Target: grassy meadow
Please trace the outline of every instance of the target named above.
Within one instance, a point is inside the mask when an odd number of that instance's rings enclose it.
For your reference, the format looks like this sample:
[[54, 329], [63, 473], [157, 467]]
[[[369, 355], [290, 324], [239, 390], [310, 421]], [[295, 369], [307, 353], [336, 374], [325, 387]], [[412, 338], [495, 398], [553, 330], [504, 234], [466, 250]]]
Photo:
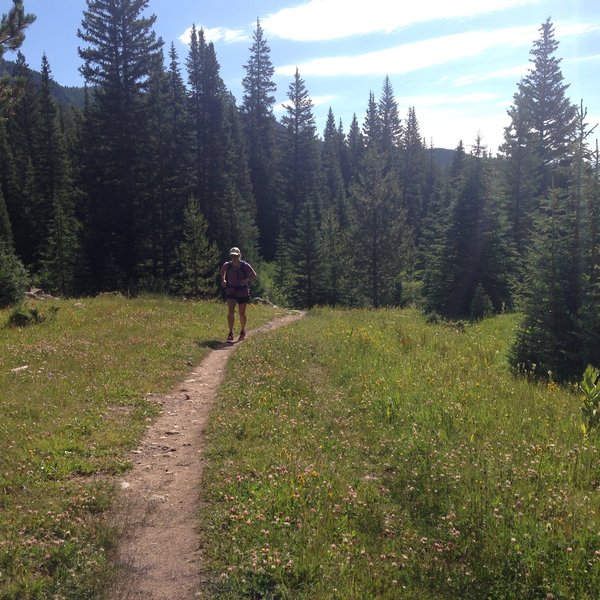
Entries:
[[[157, 409], [147, 394], [165, 392], [181, 379], [216, 342], [223, 340], [227, 332], [226, 308], [218, 302], [186, 302], [152, 297], [129, 299], [117, 296], [104, 296], [92, 299], [29, 302], [24, 312], [37, 311], [40, 322], [26, 327], [7, 327], [11, 310], [0, 311], [0, 600], [54, 599], [99, 599], [110, 574], [110, 554], [118, 535], [107, 519], [115, 491], [111, 476], [129, 469], [129, 451], [135, 446]], [[250, 329], [273, 318], [275, 310], [261, 306], [250, 307]]]
[[317, 309], [292, 326], [252, 339], [236, 352], [229, 364], [227, 379], [212, 417], [203, 488], [205, 498], [200, 517], [211, 585], [206, 597], [285, 599], [490, 599], [596, 599], [600, 588], [600, 434], [594, 430], [587, 438], [581, 430], [580, 394], [576, 389], [511, 377], [505, 359], [519, 316], [503, 315], [472, 325], [428, 324], [415, 310], [343, 311]]

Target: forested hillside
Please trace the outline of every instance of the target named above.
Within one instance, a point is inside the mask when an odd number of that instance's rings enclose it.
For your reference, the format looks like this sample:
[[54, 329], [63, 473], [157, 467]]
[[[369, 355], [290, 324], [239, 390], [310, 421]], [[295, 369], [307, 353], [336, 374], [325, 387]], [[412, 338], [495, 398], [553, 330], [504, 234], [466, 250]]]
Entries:
[[475, 318], [519, 307], [527, 314], [511, 356], [514, 367], [568, 378], [590, 363], [600, 364], [599, 269], [600, 153], [588, 143], [593, 128], [586, 121], [585, 102], [571, 100], [560, 68], [559, 47], [550, 18], [540, 26], [538, 39], [532, 41], [529, 73], [516, 84], [503, 144], [498, 153], [478, 140], [459, 140], [446, 165], [421, 137], [416, 107], [399, 107], [389, 77], [365, 99], [364, 113], [343, 124], [332, 106], [323, 132], [317, 131], [309, 90], [299, 71], [288, 85], [286, 111], [280, 122], [274, 118], [274, 70], [268, 42], [258, 19], [244, 69], [243, 98], [234, 98], [221, 79], [217, 52], [201, 30], [194, 27], [187, 55], [181, 56], [154, 33], [155, 16], [147, 16], [148, 0], [118, 0], [120, 11], [104, 11], [102, 1], [89, 1], [79, 29], [81, 69], [87, 84], [82, 107], [55, 100], [50, 62], [42, 56], [39, 80], [19, 53], [10, 83], [4, 83], [0, 125], [0, 250], [3, 306], [17, 300], [28, 282], [55, 294], [71, 296], [118, 290], [134, 294], [146, 290], [189, 295], [217, 295], [216, 273], [230, 246], [238, 245], [261, 274], [259, 292], [277, 302], [304, 308], [319, 304], [376, 307], [417, 303], [433, 315], [454, 319]]

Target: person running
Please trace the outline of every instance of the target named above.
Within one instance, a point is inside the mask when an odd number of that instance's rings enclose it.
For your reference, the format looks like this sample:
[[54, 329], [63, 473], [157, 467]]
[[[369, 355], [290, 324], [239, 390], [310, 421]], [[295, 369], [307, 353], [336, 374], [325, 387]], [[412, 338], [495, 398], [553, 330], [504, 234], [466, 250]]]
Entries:
[[225, 288], [226, 300], [228, 307], [228, 319], [229, 333], [227, 339], [227, 343], [233, 343], [234, 339], [235, 306], [238, 305], [240, 325], [240, 333], [238, 341], [244, 340], [246, 336], [245, 330], [247, 318], [246, 317], [246, 308], [250, 298], [249, 283], [257, 277], [257, 275], [252, 266], [247, 262], [241, 260], [241, 253], [238, 247], [233, 247], [230, 251], [230, 260], [224, 263], [220, 271], [222, 288]]

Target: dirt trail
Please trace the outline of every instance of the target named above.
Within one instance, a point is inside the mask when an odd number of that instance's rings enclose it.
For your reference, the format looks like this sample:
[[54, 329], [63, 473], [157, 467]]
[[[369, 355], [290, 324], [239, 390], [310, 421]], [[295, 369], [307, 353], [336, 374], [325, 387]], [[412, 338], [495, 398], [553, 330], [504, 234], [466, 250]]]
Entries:
[[[134, 451], [134, 467], [120, 482], [122, 497], [116, 521], [125, 528], [125, 536], [118, 553], [118, 564], [121, 574], [110, 595], [111, 600], [188, 600], [196, 597], [200, 586], [201, 559], [197, 526], [197, 515], [200, 499], [200, 485], [203, 463], [204, 438], [203, 433], [209, 413], [224, 375], [224, 367], [236, 346], [224, 344], [222, 348], [215, 349], [191, 372], [187, 379], [170, 393], [155, 400], [163, 406], [163, 413], [149, 428], [139, 448]], [[298, 314], [285, 316], [248, 333], [247, 337], [291, 323], [302, 316]]]

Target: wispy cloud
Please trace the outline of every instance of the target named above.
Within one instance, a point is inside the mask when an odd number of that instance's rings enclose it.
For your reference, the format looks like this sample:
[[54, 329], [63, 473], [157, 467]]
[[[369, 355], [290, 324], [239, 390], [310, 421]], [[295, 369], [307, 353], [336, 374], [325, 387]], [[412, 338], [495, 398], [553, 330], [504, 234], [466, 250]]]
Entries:
[[375, 33], [388, 33], [416, 23], [478, 15], [519, 6], [538, 4], [542, 0], [421, 0], [417, 2], [401, 2], [396, 0], [323, 0], [311, 0], [301, 5], [283, 9], [266, 17], [262, 21], [263, 29], [270, 35], [297, 41], [318, 41], [343, 38], [351, 36]]
[[297, 65], [285, 65], [275, 68], [278, 75], [293, 76], [297, 66], [303, 76], [370, 75], [403, 74], [465, 58], [477, 56], [494, 47], [501, 46], [518, 46], [529, 45], [536, 35], [536, 26], [522, 26], [495, 30], [482, 30], [444, 36], [393, 47], [385, 50], [358, 55], [320, 58]]
[[[438, 37], [392, 47], [384, 50], [357, 55], [318, 58], [301, 64], [283, 65], [276, 68], [276, 75], [293, 76], [297, 66], [302, 76], [330, 76], [342, 75], [351, 76], [403, 74], [468, 58], [477, 57], [494, 48], [498, 48], [530, 46], [539, 34], [539, 24], [488, 30], [478, 30]], [[573, 23], [556, 25], [557, 35], [563, 38], [599, 31], [600, 23]]]
[[463, 76], [456, 78], [451, 82], [458, 87], [496, 79], [511, 79], [517, 81], [527, 74], [530, 64], [523, 64], [503, 69], [490, 72]]
[[435, 95], [401, 96], [395, 97], [399, 106], [414, 106], [418, 108], [427, 108], [439, 106], [463, 106], [467, 104], [488, 103], [497, 100], [497, 94], [489, 92], [476, 92], [476, 93], [457, 95], [441, 94]]
[[[246, 42], [251, 39], [247, 32], [241, 29], [230, 29], [222, 27], [216, 27], [214, 28], [201, 28], [203, 29], [206, 41], [216, 43], [222, 41], [226, 43]], [[189, 44], [191, 35], [192, 28], [191, 27], [183, 31], [185, 32], [178, 37], [180, 41], [185, 44]], [[197, 26], [197, 30], [201, 29]]]

